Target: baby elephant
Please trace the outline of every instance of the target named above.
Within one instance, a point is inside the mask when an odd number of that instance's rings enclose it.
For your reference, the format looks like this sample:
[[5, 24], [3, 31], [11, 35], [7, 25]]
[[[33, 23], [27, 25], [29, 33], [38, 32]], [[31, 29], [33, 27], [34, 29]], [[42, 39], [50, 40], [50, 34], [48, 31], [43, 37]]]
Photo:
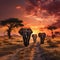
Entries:
[[32, 34], [32, 36], [34, 43], [36, 43], [37, 35], [38, 34]]
[[41, 44], [44, 44], [44, 42], [46, 35], [45, 33], [38, 33], [39, 39], [40, 37]]

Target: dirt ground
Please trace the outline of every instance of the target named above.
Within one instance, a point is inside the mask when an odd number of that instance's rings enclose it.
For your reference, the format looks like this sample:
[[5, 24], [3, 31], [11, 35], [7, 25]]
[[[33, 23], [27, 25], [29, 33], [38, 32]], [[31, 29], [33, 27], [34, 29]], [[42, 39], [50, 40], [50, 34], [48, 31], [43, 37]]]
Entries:
[[7, 38], [9, 37], [0, 37], [0, 60], [60, 60], [60, 37], [55, 37], [57, 38], [52, 39], [48, 37], [45, 39], [45, 43], [44, 44], [40, 44], [40, 40], [41, 39], [37, 38], [37, 41], [34, 45], [32, 38], [30, 40], [30, 45], [27, 47], [24, 46], [22, 38], [18, 36], [19, 37], [14, 37], [10, 39]]

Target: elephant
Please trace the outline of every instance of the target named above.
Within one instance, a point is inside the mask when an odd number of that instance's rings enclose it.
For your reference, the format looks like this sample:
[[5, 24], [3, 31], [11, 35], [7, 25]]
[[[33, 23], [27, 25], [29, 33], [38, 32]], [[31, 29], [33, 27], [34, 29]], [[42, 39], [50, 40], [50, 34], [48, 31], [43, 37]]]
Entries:
[[34, 43], [36, 43], [37, 35], [38, 34], [32, 34], [32, 36]]
[[46, 35], [45, 33], [38, 33], [39, 39], [40, 37], [41, 44], [44, 44], [44, 42]]
[[19, 34], [21, 34], [23, 38], [24, 45], [27, 46], [29, 45], [30, 37], [33, 32], [30, 28], [22, 28], [19, 30]]

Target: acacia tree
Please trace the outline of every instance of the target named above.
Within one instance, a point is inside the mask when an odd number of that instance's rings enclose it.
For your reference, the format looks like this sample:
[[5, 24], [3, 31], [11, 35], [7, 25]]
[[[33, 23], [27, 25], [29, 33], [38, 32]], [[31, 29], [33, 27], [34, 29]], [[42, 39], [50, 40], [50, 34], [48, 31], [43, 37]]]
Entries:
[[56, 30], [55, 35], [60, 35], [60, 32], [58, 30], [57, 32]]
[[51, 30], [52, 36], [53, 39], [54, 37], [53, 29], [54, 30], [58, 28], [54, 26], [53, 26], [49, 26], [48, 29]]
[[0, 21], [0, 25], [3, 26], [7, 26], [9, 28], [7, 30], [8, 38], [11, 38], [11, 32], [14, 27], [17, 27], [24, 26], [22, 23], [23, 21], [16, 18], [10, 18], [2, 21]]

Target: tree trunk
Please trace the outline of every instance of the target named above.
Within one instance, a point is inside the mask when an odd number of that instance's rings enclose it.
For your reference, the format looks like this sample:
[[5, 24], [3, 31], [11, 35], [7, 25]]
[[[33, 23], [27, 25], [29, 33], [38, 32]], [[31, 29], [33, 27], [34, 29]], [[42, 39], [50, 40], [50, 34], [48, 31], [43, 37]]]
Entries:
[[54, 35], [53, 30], [52, 32], [52, 38], [54, 39], [55, 36]]
[[8, 37], [10, 40], [11, 36], [11, 29], [10, 27], [7, 31]]

